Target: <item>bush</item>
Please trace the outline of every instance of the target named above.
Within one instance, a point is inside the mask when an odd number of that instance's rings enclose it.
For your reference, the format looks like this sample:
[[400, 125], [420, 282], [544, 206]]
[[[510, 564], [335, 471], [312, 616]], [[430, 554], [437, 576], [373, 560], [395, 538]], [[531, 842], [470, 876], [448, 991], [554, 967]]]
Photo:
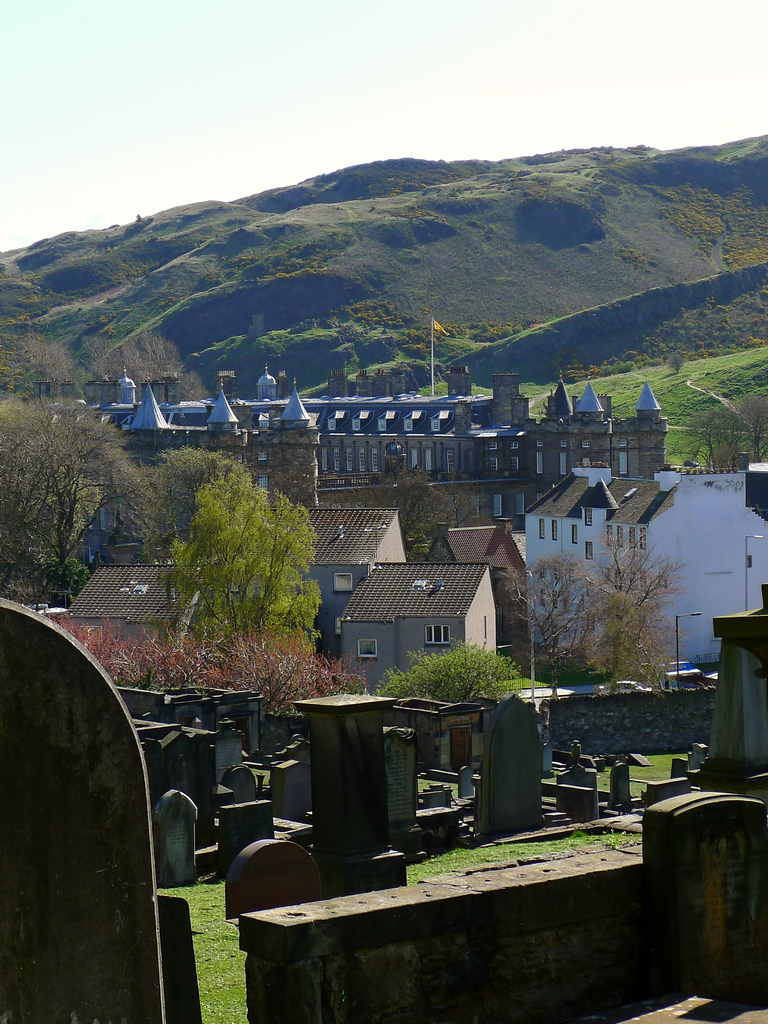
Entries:
[[483, 699], [500, 700], [509, 693], [520, 689], [522, 682], [517, 664], [491, 651], [474, 645], [458, 643], [445, 653], [414, 652], [411, 656], [411, 667], [405, 672], [393, 668], [386, 674], [380, 692], [382, 696], [401, 698], [417, 697], [456, 703]]

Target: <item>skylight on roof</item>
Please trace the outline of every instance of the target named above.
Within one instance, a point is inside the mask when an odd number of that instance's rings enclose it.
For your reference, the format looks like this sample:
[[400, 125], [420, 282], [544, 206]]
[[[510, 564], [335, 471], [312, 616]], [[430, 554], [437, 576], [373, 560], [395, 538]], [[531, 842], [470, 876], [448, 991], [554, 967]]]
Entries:
[[637, 493], [638, 488], [634, 487], [625, 493], [623, 500], [627, 500]]

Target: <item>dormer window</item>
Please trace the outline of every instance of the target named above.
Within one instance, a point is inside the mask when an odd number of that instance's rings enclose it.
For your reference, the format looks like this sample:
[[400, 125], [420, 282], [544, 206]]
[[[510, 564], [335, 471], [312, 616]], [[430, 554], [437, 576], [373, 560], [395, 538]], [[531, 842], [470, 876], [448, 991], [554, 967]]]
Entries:
[[431, 420], [431, 431], [438, 431], [440, 428], [440, 417], [433, 417]]
[[352, 429], [355, 431], [359, 431], [361, 428], [361, 421], [359, 417], [354, 417], [352, 421]]
[[498, 446], [497, 442], [490, 442], [488, 446], [488, 450], [491, 451], [496, 451], [498, 447]]
[[403, 424], [405, 432], [411, 432], [413, 429], [413, 419], [410, 417], [406, 417]]
[[517, 450], [519, 446], [519, 442], [515, 440], [510, 442], [510, 450]]
[[336, 419], [330, 416], [327, 420], [327, 429], [330, 431], [335, 431], [336, 427]]
[[590, 440], [586, 439], [582, 439], [581, 443], [581, 447], [584, 449], [589, 449], [590, 447]]
[[379, 417], [377, 421], [377, 427], [379, 431], [386, 431], [387, 427], [387, 422], [386, 417]]

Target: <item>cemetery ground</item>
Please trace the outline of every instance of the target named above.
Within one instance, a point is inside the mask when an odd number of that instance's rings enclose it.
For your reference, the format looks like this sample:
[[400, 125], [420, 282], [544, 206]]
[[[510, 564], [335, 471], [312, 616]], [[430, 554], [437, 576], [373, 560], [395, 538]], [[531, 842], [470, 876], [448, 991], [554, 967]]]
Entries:
[[[239, 934], [236, 925], [225, 922], [224, 881], [200, 882], [193, 886], [163, 891], [183, 897], [189, 901], [202, 1009], [203, 1024], [246, 1024], [245, 955], [239, 949]], [[570, 835], [546, 841], [505, 843], [499, 842], [473, 849], [457, 849], [408, 868], [408, 884], [415, 884], [422, 880], [489, 864], [513, 861], [523, 862], [550, 856], [561, 857], [585, 848], [632, 846], [641, 842], [638, 834], [613, 833], [597, 834], [578, 829]], [[639, 795], [645, 782], [669, 778], [673, 753], [650, 755], [651, 767], [631, 767], [632, 795]], [[599, 789], [608, 788], [609, 772], [598, 775]]]

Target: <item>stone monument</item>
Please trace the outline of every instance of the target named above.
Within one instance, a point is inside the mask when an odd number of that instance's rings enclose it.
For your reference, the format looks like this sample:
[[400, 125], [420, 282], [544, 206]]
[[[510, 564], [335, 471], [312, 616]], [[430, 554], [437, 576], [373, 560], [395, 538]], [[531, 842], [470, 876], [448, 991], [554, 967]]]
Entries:
[[250, 844], [234, 860], [227, 875], [225, 886], [225, 913], [227, 920], [237, 920], [240, 914], [315, 901], [321, 899], [321, 881], [317, 866], [308, 852], [292, 841], [266, 839]]
[[760, 800], [727, 794], [697, 793], [675, 797], [653, 805], [645, 811], [643, 826], [643, 867], [647, 900], [651, 991], [695, 992], [709, 998], [765, 1006], [768, 999], [768, 973], [765, 969], [765, 956], [768, 945], [768, 842], [765, 805]]
[[392, 847], [404, 853], [408, 861], [422, 859], [422, 830], [417, 823], [418, 780], [417, 775], [418, 743], [415, 730], [390, 727], [384, 729], [384, 744], [389, 830], [389, 836]]
[[40, 615], [0, 600], [0, 942], [0, 1018], [15, 1022], [122, 1021], [164, 1024], [160, 952], [147, 778], [137, 734], [112, 682], [96, 661], [69, 634]]
[[296, 822], [305, 822], [308, 814], [312, 809], [311, 778], [310, 764], [292, 759], [273, 764], [270, 773], [270, 786], [274, 817]]
[[313, 856], [320, 870], [324, 898], [388, 888], [406, 884], [404, 855], [390, 848], [383, 729], [383, 712], [395, 703], [394, 699], [355, 695], [339, 695], [295, 702], [299, 711], [308, 715], [310, 724], [311, 770], [313, 817]]
[[255, 776], [249, 767], [243, 764], [236, 764], [229, 767], [222, 775], [221, 785], [233, 791], [233, 803], [244, 803], [251, 802], [257, 799], [257, 788]]
[[221, 876], [226, 877], [232, 862], [243, 849], [259, 839], [274, 839], [274, 831], [271, 801], [263, 800], [236, 804], [229, 804], [221, 807], [219, 813], [218, 844], [218, 871]]
[[541, 744], [532, 706], [515, 695], [509, 695], [502, 700], [493, 712], [483, 746], [480, 794], [480, 832], [487, 835], [540, 828], [543, 823], [541, 779], [542, 762]]
[[763, 609], [713, 618], [714, 635], [722, 639], [718, 679], [708, 755], [699, 769], [687, 772], [690, 782], [703, 790], [733, 793], [757, 797], [768, 803], [768, 695], [766, 691], [766, 678], [768, 674], [768, 584], [762, 584]]
[[195, 857], [195, 825], [197, 810], [193, 801], [185, 794], [177, 790], [172, 790], [163, 795], [153, 809], [153, 834], [158, 888], [166, 888], [194, 884], [196, 880]]

